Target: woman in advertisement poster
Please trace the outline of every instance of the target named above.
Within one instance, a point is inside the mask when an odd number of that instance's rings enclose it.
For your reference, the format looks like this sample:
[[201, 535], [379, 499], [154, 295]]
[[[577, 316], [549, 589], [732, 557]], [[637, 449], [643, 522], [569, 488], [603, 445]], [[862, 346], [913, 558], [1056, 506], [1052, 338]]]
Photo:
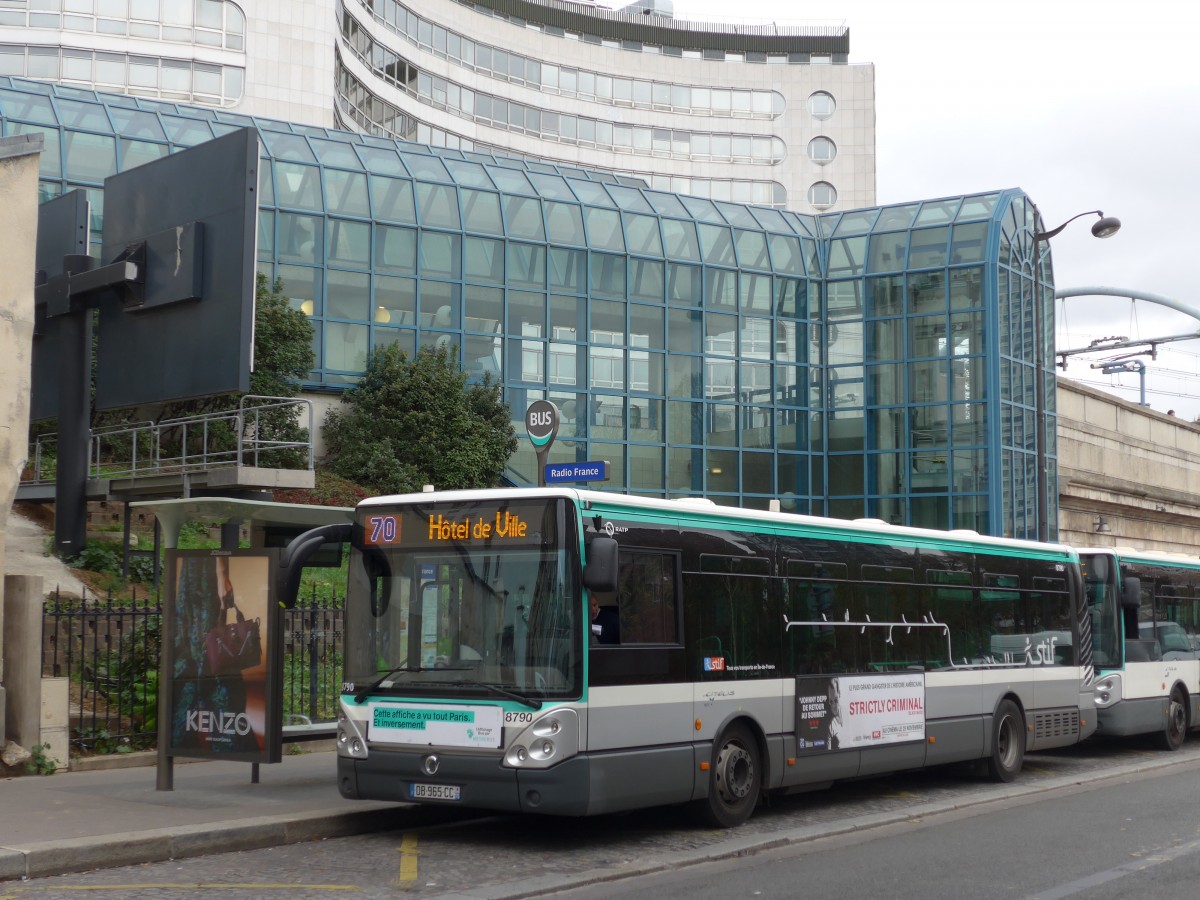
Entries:
[[843, 719], [843, 712], [840, 694], [840, 684], [838, 678], [830, 678], [827, 699], [827, 714], [829, 719], [828, 730], [828, 749], [838, 749], [841, 745], [844, 724]]
[[191, 556], [178, 558], [178, 580], [172, 608], [173, 673], [174, 695], [171, 746], [176, 749], [206, 750], [213, 753], [234, 752], [257, 752], [263, 749], [265, 718], [265, 673], [260, 624], [266, 611], [247, 598], [259, 599], [248, 583], [235, 593], [235, 573], [230, 572], [237, 559], [215, 554], [211, 556]]

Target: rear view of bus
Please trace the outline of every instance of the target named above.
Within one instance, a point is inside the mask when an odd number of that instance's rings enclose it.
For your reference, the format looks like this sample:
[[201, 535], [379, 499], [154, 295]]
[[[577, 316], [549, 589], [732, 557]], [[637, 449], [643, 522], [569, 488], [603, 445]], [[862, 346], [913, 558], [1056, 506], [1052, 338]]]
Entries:
[[1174, 751], [1182, 746], [1189, 729], [1200, 723], [1200, 560], [1168, 554], [1105, 549], [1079, 551], [1091, 615], [1096, 681], [1097, 733], [1117, 736], [1159, 734], [1163, 748]]
[[450, 492], [366, 501], [358, 508], [346, 606], [345, 680], [340, 720], [338, 773], [340, 790], [346, 797], [417, 801], [449, 801], [482, 808], [582, 815], [587, 801], [585, 772], [570, 764], [580, 747], [579, 713], [569, 704], [583, 695], [584, 628], [577, 514], [569, 497], [501, 492], [470, 495]]

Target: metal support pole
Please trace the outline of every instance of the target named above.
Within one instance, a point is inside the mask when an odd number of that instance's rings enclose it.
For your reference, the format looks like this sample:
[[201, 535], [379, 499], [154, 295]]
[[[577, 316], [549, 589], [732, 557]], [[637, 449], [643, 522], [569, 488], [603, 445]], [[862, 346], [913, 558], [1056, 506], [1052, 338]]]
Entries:
[[[58, 317], [61, 343], [58, 430], [58, 455], [55, 488], [55, 554], [64, 560], [76, 557], [83, 551], [86, 541], [86, 493], [89, 464], [92, 342], [92, 314], [88, 308], [76, 308]], [[94, 261], [86, 255], [72, 254], [64, 257], [64, 272], [71, 275], [88, 271]]]

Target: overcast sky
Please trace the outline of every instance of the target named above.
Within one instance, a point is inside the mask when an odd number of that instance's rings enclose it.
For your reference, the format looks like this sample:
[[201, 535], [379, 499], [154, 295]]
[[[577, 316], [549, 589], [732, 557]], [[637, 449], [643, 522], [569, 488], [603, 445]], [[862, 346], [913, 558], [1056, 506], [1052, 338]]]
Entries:
[[[1200, 33], [1184, 0], [1088, 0], [1008, 0], [990, 5], [968, 0], [744, 0], [735, 7], [726, 0], [675, 0], [676, 18], [728, 18], [732, 8], [744, 22], [849, 26], [851, 63], [874, 63], [877, 110], [877, 201], [882, 204], [1017, 187], [1030, 194], [1050, 229], [1079, 212], [1098, 209], [1122, 219], [1122, 231], [1105, 241], [1090, 236], [1091, 217], [1072, 223], [1052, 243], [1058, 288], [1101, 285], [1157, 294], [1200, 309], [1200, 60]], [[1154, 337], [1200, 331], [1200, 321], [1147, 303], [1083, 298], [1058, 303], [1058, 349], [1079, 348], [1102, 336]], [[1147, 362], [1150, 406], [1163, 412], [1170, 407], [1192, 420], [1200, 415], [1200, 341], [1187, 341]], [[1092, 357], [1073, 360], [1065, 375], [1107, 387], [1113, 380], [1088, 367]], [[1137, 401], [1137, 376], [1126, 375], [1124, 397]]]

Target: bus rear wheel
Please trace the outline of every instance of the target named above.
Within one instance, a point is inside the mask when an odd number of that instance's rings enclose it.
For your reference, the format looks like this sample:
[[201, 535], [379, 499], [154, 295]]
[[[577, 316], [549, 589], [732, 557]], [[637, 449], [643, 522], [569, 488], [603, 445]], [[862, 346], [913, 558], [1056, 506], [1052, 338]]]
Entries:
[[706, 822], [719, 827], [733, 827], [747, 820], [756, 806], [762, 787], [762, 769], [758, 745], [750, 731], [743, 725], [735, 724], [728, 728], [714, 745], [714, 750], [710, 771], [708, 797], [698, 802], [698, 812]]
[[1020, 710], [1014, 702], [1006, 699], [999, 704], [993, 719], [993, 729], [991, 753], [987, 761], [987, 771], [990, 779], [997, 782], [1010, 782], [1016, 778], [1022, 767], [1025, 748], [1025, 733], [1023, 717]]
[[1188, 718], [1185, 695], [1181, 687], [1175, 686], [1172, 690], [1168, 701], [1165, 727], [1161, 737], [1161, 743], [1164, 749], [1171, 751], [1175, 751], [1181, 748], [1184, 743], [1188, 726]]

